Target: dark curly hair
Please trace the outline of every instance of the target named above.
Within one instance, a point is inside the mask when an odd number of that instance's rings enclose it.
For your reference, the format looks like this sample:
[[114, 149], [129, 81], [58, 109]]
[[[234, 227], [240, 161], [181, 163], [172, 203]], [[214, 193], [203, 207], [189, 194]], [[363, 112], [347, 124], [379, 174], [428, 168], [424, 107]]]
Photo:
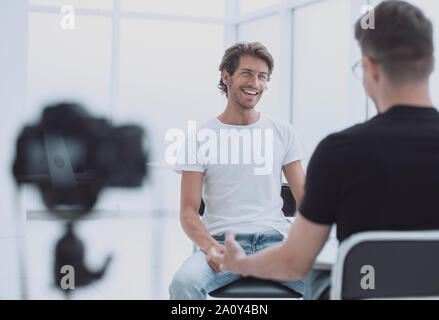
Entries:
[[[238, 67], [239, 65], [239, 61], [241, 56], [252, 56], [261, 59], [265, 61], [267, 65], [269, 70], [268, 75], [268, 81], [269, 81], [274, 66], [274, 62], [273, 58], [264, 45], [258, 42], [240, 42], [235, 44], [231, 47], [226, 50], [218, 70], [222, 73], [224, 69], [232, 76]], [[223, 82], [221, 76], [218, 86], [221, 92], [227, 96], [227, 86]]]

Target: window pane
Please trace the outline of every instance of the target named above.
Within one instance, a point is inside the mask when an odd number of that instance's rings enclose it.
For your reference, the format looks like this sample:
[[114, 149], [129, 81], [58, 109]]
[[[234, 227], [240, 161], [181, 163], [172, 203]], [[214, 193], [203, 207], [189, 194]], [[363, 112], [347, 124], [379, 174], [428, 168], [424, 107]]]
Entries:
[[280, 0], [239, 0], [240, 2], [239, 6], [240, 14], [244, 14], [271, 6], [280, 4]]
[[[307, 6], [296, 10], [294, 15], [293, 76], [293, 123], [301, 135], [308, 154], [305, 164], [307, 164], [312, 153], [320, 140], [329, 134], [347, 127], [364, 119], [365, 110], [364, 103], [365, 99], [364, 92], [361, 88], [361, 80], [357, 80], [352, 76], [351, 67], [353, 63], [351, 56], [351, 45], [353, 37], [353, 32], [350, 17], [350, 2], [343, 0], [330, 0]], [[358, 95], [353, 100], [351, 93], [358, 90]], [[360, 109], [360, 119], [357, 113], [351, 113], [356, 109]], [[319, 28], [314, 24], [319, 20]]]
[[187, 120], [195, 120], [199, 124], [220, 114], [225, 106], [225, 100], [217, 87], [220, 77], [218, 69], [223, 53], [223, 26], [193, 23], [167, 22], [153, 20], [121, 19], [120, 107], [115, 111], [115, 119], [120, 122], [131, 121], [139, 123], [147, 128], [154, 153], [150, 161], [162, 164], [151, 169], [151, 190], [144, 189], [127, 194], [130, 200], [124, 202], [123, 206], [142, 208], [150, 206], [160, 208], [179, 209], [179, 175], [172, 171], [171, 167], [166, 165], [164, 154], [167, 146], [172, 143], [164, 140], [167, 130], [177, 128], [187, 132]]
[[30, 5], [58, 6], [71, 5], [75, 7], [75, 8], [98, 9], [111, 10], [113, 7], [113, 0], [91, 0], [93, 1], [87, 0], [29, 0]]
[[260, 19], [247, 23], [241, 24], [238, 29], [239, 35], [239, 41], [248, 41], [250, 42], [257, 41], [262, 43], [272, 55], [274, 60], [274, 70], [270, 81], [267, 86], [268, 90], [265, 92], [256, 108], [265, 114], [277, 117], [282, 117], [281, 109], [279, 105], [279, 87], [280, 71], [278, 68], [280, 53], [280, 20], [279, 15], [275, 15], [266, 18]]
[[77, 16], [75, 30], [63, 30], [60, 26], [60, 19], [59, 15], [40, 13], [29, 13], [29, 36], [28, 61], [29, 65], [28, 82], [28, 102], [34, 115], [41, 110], [42, 105], [50, 101], [61, 99], [69, 99], [84, 102], [92, 111], [104, 116], [110, 116], [111, 49], [111, 19], [104, 17]]
[[178, 15], [200, 17], [199, 16], [220, 18], [224, 17], [224, 0], [164, 0], [156, 1], [134, 0], [121, 0], [121, 10], [150, 13]]

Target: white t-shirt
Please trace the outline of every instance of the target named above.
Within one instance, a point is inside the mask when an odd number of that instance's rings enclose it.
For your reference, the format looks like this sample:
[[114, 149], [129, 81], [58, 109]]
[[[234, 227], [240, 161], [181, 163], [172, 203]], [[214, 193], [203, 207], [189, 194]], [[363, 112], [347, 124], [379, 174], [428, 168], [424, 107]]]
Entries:
[[282, 212], [283, 201], [281, 197], [282, 173], [282, 167], [287, 164], [299, 160], [303, 160], [305, 156], [304, 150], [293, 126], [285, 121], [275, 121], [261, 114], [259, 120], [253, 124], [242, 126], [225, 124], [216, 118], [210, 120], [199, 128], [192, 127], [179, 151], [180, 162], [175, 165], [176, 172], [187, 171], [204, 172], [202, 196], [205, 204], [205, 210], [202, 220], [211, 235], [227, 231], [234, 231], [238, 233], [252, 233], [276, 230], [287, 236], [291, 225]]

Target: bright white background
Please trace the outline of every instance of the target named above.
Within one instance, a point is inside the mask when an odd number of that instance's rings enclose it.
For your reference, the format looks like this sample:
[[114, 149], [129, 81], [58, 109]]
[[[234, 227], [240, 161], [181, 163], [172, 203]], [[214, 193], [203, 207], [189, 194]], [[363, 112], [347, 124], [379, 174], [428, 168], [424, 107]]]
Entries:
[[[104, 280], [76, 293], [76, 298], [168, 299], [167, 287], [174, 273], [191, 250], [191, 244], [179, 227], [179, 176], [164, 162], [164, 153], [168, 144], [163, 137], [170, 128], [186, 129], [187, 120], [204, 121], [221, 113], [226, 101], [217, 88], [220, 76], [218, 68], [224, 49], [237, 41], [259, 41], [265, 44], [275, 59], [275, 68], [268, 90], [258, 106], [259, 110], [271, 116], [288, 120], [296, 127], [308, 154], [303, 164], [305, 168], [317, 143], [328, 134], [372, 117], [375, 113], [373, 103], [367, 101], [361, 82], [353, 77], [351, 67], [361, 56], [353, 35], [353, 26], [361, 13], [361, 6], [374, 2], [365, 0], [159, 0], [0, 0], [0, 90], [1, 111], [0, 143], [0, 299], [20, 299], [17, 244], [26, 244], [28, 297], [34, 299], [57, 299], [63, 297], [51, 287], [52, 250], [56, 239], [61, 234], [62, 222], [47, 215], [37, 192], [28, 186], [22, 196], [21, 216], [14, 205], [15, 188], [10, 172], [16, 135], [23, 124], [37, 120], [43, 107], [49, 103], [66, 99], [83, 103], [94, 115], [110, 118], [115, 125], [131, 122], [141, 125], [147, 130], [152, 156], [149, 166], [151, 174], [144, 186], [137, 190], [105, 190], [91, 218], [78, 223], [78, 232], [86, 242], [87, 262], [92, 266], [99, 266], [106, 253], [114, 252], [115, 260]], [[412, 0], [424, 9], [435, 25], [435, 44], [439, 43], [439, 3], [435, 0]], [[60, 26], [62, 5], [73, 5], [75, 9], [75, 30], [63, 30]], [[439, 105], [439, 71], [432, 76], [432, 93], [435, 104]], [[24, 229], [18, 229], [14, 222], [17, 217], [23, 222]]]

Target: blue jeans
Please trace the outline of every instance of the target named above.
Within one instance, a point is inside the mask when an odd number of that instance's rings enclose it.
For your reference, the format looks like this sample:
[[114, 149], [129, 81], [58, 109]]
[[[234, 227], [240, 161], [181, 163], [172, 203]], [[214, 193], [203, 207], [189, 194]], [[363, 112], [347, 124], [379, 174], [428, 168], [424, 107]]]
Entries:
[[329, 292], [326, 291], [329, 290], [331, 282], [331, 271], [312, 270], [303, 278], [305, 285], [303, 295], [304, 300], [319, 300], [323, 299], [325, 300], [329, 299]]
[[[198, 300], [205, 299], [208, 293], [214, 290], [224, 286], [242, 277], [241, 275], [229, 272], [216, 272], [207, 264], [206, 254], [200, 250], [188, 257], [174, 276], [169, 288], [170, 298], [179, 300], [188, 299]], [[248, 255], [283, 241], [283, 235], [276, 231], [275, 232], [247, 234], [236, 234], [236, 240]], [[301, 294], [303, 293], [304, 285], [303, 280], [292, 280], [290, 281], [278, 281], [281, 283]], [[220, 233], [212, 237], [220, 243], [224, 244], [225, 233]]]

